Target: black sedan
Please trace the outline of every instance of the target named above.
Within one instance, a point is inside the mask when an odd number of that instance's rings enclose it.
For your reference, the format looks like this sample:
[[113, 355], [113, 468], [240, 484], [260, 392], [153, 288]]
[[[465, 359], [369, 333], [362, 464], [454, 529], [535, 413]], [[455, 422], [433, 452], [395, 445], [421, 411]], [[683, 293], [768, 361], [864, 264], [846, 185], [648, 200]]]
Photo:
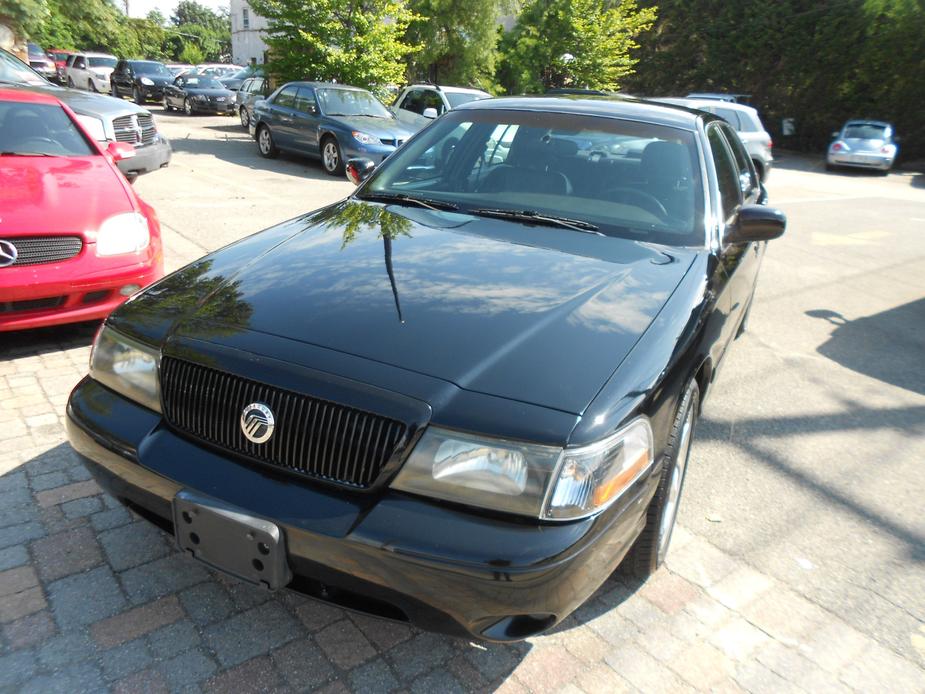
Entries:
[[271, 590], [285, 587], [326, 601], [447, 633], [498, 641], [522, 639], [551, 628], [587, 599], [618, 566], [644, 578], [662, 565], [671, 539], [698, 414], [725, 353], [746, 322], [766, 241], [784, 233], [784, 216], [764, 205], [766, 195], [735, 131], [720, 118], [677, 107], [617, 99], [521, 98], [472, 102], [441, 117], [376, 168], [370, 160], [352, 160], [346, 169], [360, 186], [350, 198], [241, 240], [172, 274], [113, 312], [96, 338], [89, 375], [74, 389], [67, 408], [69, 439], [102, 487], [171, 534], [192, 557]]
[[188, 115], [202, 113], [235, 114], [235, 94], [223, 86], [216, 78], [206, 75], [184, 73], [177, 77], [172, 83], [164, 87], [163, 100], [163, 108], [168, 111], [175, 109], [181, 110]]
[[162, 101], [164, 93], [164, 88], [174, 80], [174, 76], [163, 63], [143, 60], [120, 60], [110, 76], [111, 95], [119, 99], [129, 95], [136, 104], [143, 105], [148, 101]]

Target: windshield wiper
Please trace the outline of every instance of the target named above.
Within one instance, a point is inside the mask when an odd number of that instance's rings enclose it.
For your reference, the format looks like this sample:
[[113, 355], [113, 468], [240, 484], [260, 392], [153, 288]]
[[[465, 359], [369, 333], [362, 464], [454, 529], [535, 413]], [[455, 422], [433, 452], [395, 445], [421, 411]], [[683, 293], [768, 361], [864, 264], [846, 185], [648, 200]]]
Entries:
[[450, 211], [459, 210], [458, 206], [454, 203], [431, 199], [417, 197], [402, 193], [374, 192], [367, 192], [362, 197], [357, 196], [360, 200], [399, 203], [411, 203], [429, 209], [439, 211]]
[[54, 157], [55, 155], [50, 154], [42, 152], [26, 152], [8, 151], [0, 152], [0, 156], [22, 156], [45, 157]]
[[517, 210], [481, 208], [466, 211], [470, 214], [481, 216], [511, 219], [552, 226], [556, 226], [603, 236], [607, 235], [598, 230], [598, 226], [582, 220], [543, 214], [532, 210]]

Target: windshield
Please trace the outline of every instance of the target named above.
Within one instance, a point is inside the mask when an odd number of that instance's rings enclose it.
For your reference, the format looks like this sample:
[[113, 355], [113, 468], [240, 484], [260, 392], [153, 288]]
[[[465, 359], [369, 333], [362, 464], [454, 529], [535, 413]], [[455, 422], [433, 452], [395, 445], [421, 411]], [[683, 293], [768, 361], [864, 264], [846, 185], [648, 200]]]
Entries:
[[475, 93], [464, 93], [444, 92], [445, 95], [449, 102], [451, 108], [455, 108], [470, 101], [481, 100], [489, 97], [487, 95]]
[[70, 55], [69, 53], [65, 52], [54, 52], [53, 54], [56, 61], [66, 61], [68, 56]]
[[145, 75], [168, 76], [172, 74], [163, 64], [151, 61], [139, 61], [130, 63], [132, 68], [136, 73]]
[[843, 137], [846, 139], [884, 139], [886, 129], [884, 125], [866, 124], [851, 124], [846, 126]]
[[5, 51], [0, 50], [0, 83], [6, 83], [37, 86], [47, 86], [49, 83], [24, 63]]
[[324, 114], [330, 116], [370, 116], [384, 118], [393, 118], [390, 113], [371, 93], [361, 90], [329, 88], [315, 90]]
[[223, 85], [220, 83], [213, 77], [206, 75], [198, 75], [196, 76], [189, 76], [185, 78], [185, 85], [187, 88], [198, 89], [224, 89]]
[[478, 215], [497, 217], [509, 212], [529, 213], [521, 217], [557, 217], [575, 227], [610, 235], [669, 245], [704, 245], [703, 194], [696, 142], [693, 133], [669, 127], [603, 117], [493, 109], [477, 111], [450, 111], [390, 157], [358, 195], [362, 197], [410, 196]]
[[61, 107], [56, 105], [0, 101], [0, 156], [39, 156], [43, 155], [60, 156], [87, 156], [95, 153], [71, 119]]
[[95, 67], [106, 67], [113, 68], [116, 66], [117, 62], [116, 58], [112, 57], [94, 57], [92, 56], [88, 58], [88, 66], [92, 68]]

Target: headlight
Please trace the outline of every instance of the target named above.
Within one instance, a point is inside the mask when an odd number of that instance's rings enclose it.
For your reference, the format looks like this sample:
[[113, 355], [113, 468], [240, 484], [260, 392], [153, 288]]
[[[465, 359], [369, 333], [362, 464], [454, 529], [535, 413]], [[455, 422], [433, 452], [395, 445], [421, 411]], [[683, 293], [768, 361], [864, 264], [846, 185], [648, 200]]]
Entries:
[[144, 85], [149, 86], [153, 86], [154, 84], [153, 80], [149, 78], [145, 77], [141, 77], [140, 82]]
[[359, 131], [352, 131], [352, 136], [359, 142], [363, 144], [377, 144], [380, 142], [379, 138], [369, 134]]
[[97, 335], [91, 351], [89, 375], [95, 380], [128, 398], [154, 411], [161, 412], [157, 365], [159, 355], [158, 351], [129, 338], [109, 327], [104, 325]]
[[652, 461], [652, 435], [647, 419], [641, 417], [603, 441], [588, 446], [571, 449], [486, 439], [467, 434], [432, 428], [424, 434], [392, 484], [395, 489], [474, 506], [550, 520], [567, 520], [591, 515], [609, 506], [648, 468]]
[[97, 232], [96, 249], [97, 256], [111, 256], [125, 254], [136, 253], [147, 247], [150, 241], [150, 234], [147, 219], [138, 213], [124, 213], [110, 217], [104, 221]]
[[98, 141], [103, 141], [107, 140], [103, 123], [101, 119], [86, 115], [76, 114], [76, 117], [78, 121], [85, 129], [91, 137]]
[[545, 515], [548, 519], [570, 519], [589, 515], [608, 506], [616, 499], [649, 467], [653, 459], [652, 431], [646, 418], [638, 418], [611, 437], [590, 446], [564, 450]]
[[93, 72], [92, 75], [98, 79], [104, 80], [107, 79], [107, 75], [105, 73], [97, 72]]

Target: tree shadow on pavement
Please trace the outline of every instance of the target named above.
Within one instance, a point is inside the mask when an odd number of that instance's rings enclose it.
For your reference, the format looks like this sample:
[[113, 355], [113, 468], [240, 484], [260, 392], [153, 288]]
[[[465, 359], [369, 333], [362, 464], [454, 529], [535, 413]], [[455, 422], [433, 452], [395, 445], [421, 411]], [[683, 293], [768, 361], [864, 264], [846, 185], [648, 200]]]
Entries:
[[823, 309], [806, 311], [807, 316], [824, 320], [837, 326], [827, 341], [816, 349], [820, 354], [849, 369], [901, 388], [925, 395], [925, 298], [871, 316], [849, 320], [837, 312]]

